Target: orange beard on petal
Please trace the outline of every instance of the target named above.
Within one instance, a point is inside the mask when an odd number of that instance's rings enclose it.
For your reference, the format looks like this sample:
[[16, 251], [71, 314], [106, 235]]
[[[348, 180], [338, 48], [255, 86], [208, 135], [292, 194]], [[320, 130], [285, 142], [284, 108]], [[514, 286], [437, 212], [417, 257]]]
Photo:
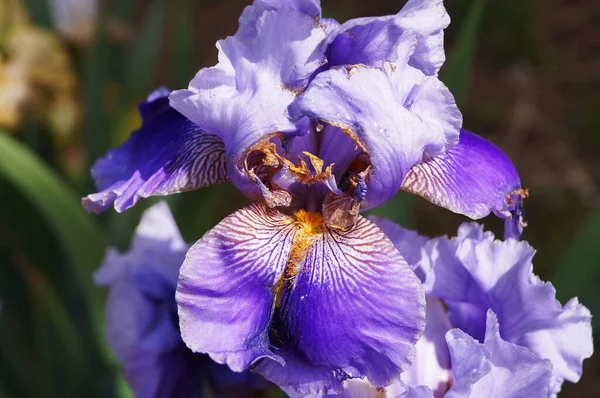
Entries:
[[275, 307], [279, 306], [283, 289], [287, 281], [290, 281], [293, 287], [296, 276], [300, 273], [302, 265], [315, 241], [322, 238], [325, 227], [325, 222], [322, 215], [319, 213], [308, 212], [304, 210], [300, 210], [295, 214], [296, 220], [292, 221], [296, 227], [291, 248], [284, 272], [274, 288], [275, 298]]

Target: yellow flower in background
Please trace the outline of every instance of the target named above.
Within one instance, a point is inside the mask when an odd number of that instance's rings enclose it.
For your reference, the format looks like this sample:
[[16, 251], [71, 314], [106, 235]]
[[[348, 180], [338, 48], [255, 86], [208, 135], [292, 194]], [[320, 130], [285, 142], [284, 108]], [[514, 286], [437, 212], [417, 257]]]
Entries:
[[2, 51], [0, 58], [0, 126], [9, 130], [14, 130], [26, 120], [44, 120], [58, 140], [68, 137], [75, 131], [79, 118], [79, 107], [76, 98], [77, 82], [72, 67], [69, 55], [58, 37], [51, 31], [35, 26], [30, 22], [21, 0], [5, 0], [0, 3], [0, 47]]

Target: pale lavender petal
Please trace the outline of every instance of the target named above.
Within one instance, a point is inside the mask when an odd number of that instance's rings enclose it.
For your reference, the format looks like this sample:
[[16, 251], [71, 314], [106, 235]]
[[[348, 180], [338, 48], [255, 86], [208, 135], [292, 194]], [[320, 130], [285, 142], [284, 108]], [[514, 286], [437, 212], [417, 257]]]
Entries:
[[309, 15], [289, 9], [282, 9], [277, 11], [265, 11], [256, 20], [256, 36], [247, 41], [234, 36], [218, 42], [219, 62], [216, 67], [201, 69], [191, 82], [187, 90], [174, 91], [170, 97], [171, 105], [200, 126], [204, 130], [220, 137], [225, 144], [228, 171], [230, 179], [238, 188], [252, 198], [260, 198], [262, 194], [261, 186], [249, 173], [246, 159], [253, 146], [276, 135], [300, 135], [306, 133], [287, 117], [286, 108], [296, 98], [297, 92], [305, 87], [315, 70], [324, 63], [324, 52], [322, 43], [326, 34]]
[[424, 289], [428, 295], [442, 299], [448, 306], [448, 312], [451, 323], [477, 339], [482, 340], [485, 332], [485, 314], [491, 306], [490, 300], [480, 288], [475, 278], [468, 271], [457, 257], [456, 252], [461, 241], [468, 238], [481, 239], [485, 236], [494, 238], [491, 232], [483, 233], [483, 226], [473, 223], [464, 223], [459, 227], [458, 237], [451, 239], [444, 237], [433, 239], [427, 243], [424, 250], [425, 254], [422, 259], [423, 268], [428, 270], [424, 284]]
[[369, 382], [365, 379], [352, 379], [344, 382], [342, 393], [324, 395], [320, 394], [303, 394], [287, 389], [283, 389], [290, 398], [319, 398], [323, 397], [330, 398], [434, 398], [433, 392], [424, 386], [412, 387], [407, 385], [401, 381], [396, 382], [389, 386], [384, 388], [378, 388], [371, 386]]
[[142, 127], [133, 133], [123, 145], [110, 151], [96, 162], [90, 171], [100, 192], [89, 195], [82, 199], [83, 206], [89, 211], [101, 213], [114, 204], [114, 208], [121, 213], [134, 205], [142, 198], [160, 195], [166, 195], [207, 186], [228, 181], [225, 163], [223, 142], [216, 136], [207, 133], [169, 106], [167, 89], [160, 89], [150, 95], [145, 103], [140, 104], [139, 110], [143, 120]]
[[527, 347], [538, 355], [551, 360], [556, 378], [577, 382], [581, 376], [583, 359], [590, 357], [593, 351], [591, 323], [591, 315], [588, 309], [579, 303], [575, 297], [563, 307], [556, 299], [556, 291], [550, 282], [543, 282], [533, 272], [532, 260], [535, 250], [526, 242], [520, 242], [510, 239], [504, 242], [496, 241], [489, 237], [483, 241], [465, 240], [457, 250], [457, 256], [477, 281], [493, 305], [489, 306], [498, 314], [502, 336], [508, 341]]
[[182, 239], [166, 204], [159, 203], [145, 212], [135, 234], [130, 250], [122, 255], [111, 248], [102, 267], [94, 275], [96, 283], [110, 287], [106, 307], [106, 333], [108, 343], [114, 352], [136, 396], [144, 398], [155, 398], [169, 396], [191, 396], [200, 391], [200, 378], [205, 364], [203, 358], [194, 354], [186, 348], [181, 338], [176, 320], [175, 291], [178, 271], [188, 246]]
[[439, 238], [428, 249], [428, 257], [432, 264], [431, 271], [426, 280], [426, 292], [445, 301], [452, 324], [464, 330], [477, 339], [482, 340], [487, 310], [492, 309], [498, 316], [502, 336], [506, 341], [526, 347], [541, 357], [552, 361], [555, 384], [559, 386], [563, 379], [575, 382], [579, 380], [582, 370], [582, 361], [593, 353], [590, 311], [573, 299], [563, 307], [555, 298], [555, 290], [551, 283], [542, 281], [534, 275], [532, 261], [534, 250], [527, 243], [509, 239], [503, 242], [494, 239], [493, 233], [483, 233], [481, 227], [476, 224], [463, 224], [458, 237], [453, 239]]
[[450, 148], [457, 141], [462, 118], [449, 91], [436, 77], [427, 76], [407, 64], [410, 55], [414, 53], [416, 38], [409, 35], [398, 48], [398, 60], [394, 63], [386, 63], [384, 70], [361, 66], [331, 70], [318, 74], [303, 94], [289, 108], [290, 115], [298, 119], [306, 116], [340, 128], [366, 153], [372, 168], [367, 179], [368, 188], [362, 206], [364, 210], [380, 205], [394, 196], [411, 167], [425, 158], [436, 155]]
[[[410, 386], [401, 381], [393, 384], [389, 386], [385, 389], [385, 398], [437, 398], [429, 388], [425, 386]], [[379, 396], [371, 397], [372, 398], [379, 398]]]
[[115, 248], [109, 248], [105, 259], [102, 265], [94, 274], [96, 285], [109, 286], [124, 278], [135, 284], [137, 289], [143, 289], [145, 293], [157, 298], [164, 298], [173, 294], [181, 264], [190, 245], [183, 240], [166, 202], [159, 202], [144, 212], [133, 237], [130, 249], [125, 253], [119, 253]]
[[416, 38], [415, 51], [406, 62], [427, 75], [436, 75], [445, 59], [443, 44], [443, 30], [448, 26], [450, 19], [443, 5], [443, 0], [410, 0], [398, 14], [381, 17], [373, 17], [353, 19], [343, 24], [328, 37], [328, 61], [331, 66], [358, 64], [380, 67], [387, 61], [396, 61], [397, 57], [396, 49], [404, 38], [403, 33], [407, 32]]
[[511, 161], [503, 152], [490, 142], [466, 130], [461, 130], [459, 143], [449, 150], [414, 166], [406, 176], [402, 184], [402, 189], [422, 196], [435, 204], [474, 219], [485, 217], [492, 211], [504, 217], [514, 217], [511, 213], [515, 199], [518, 203], [520, 199], [516, 193], [522, 191], [519, 175]]
[[[383, 232], [367, 219], [358, 215], [355, 225], [345, 231], [323, 226], [320, 234], [315, 237], [293, 276], [292, 286], [284, 288], [281, 303], [280, 316], [283, 334], [294, 342], [298, 350], [308, 362], [328, 369], [337, 379], [337, 389], [341, 391], [343, 380], [354, 377], [366, 377], [374, 386], [383, 387], [399, 379], [400, 373], [408, 367], [414, 355], [414, 345], [421, 336], [424, 324], [424, 296], [418, 279]], [[318, 390], [303, 391], [304, 383], [294, 382], [295, 373], [290, 369], [288, 383], [300, 393], [331, 393], [336, 386], [320, 386]], [[263, 373], [268, 380], [273, 373]], [[273, 380], [284, 387], [282, 380]]]
[[402, 381], [411, 387], [426, 386], [430, 392], [432, 390], [435, 397], [441, 397], [451, 384], [452, 376], [449, 353], [445, 338], [445, 334], [452, 327], [448, 319], [444, 305], [439, 299], [427, 297], [426, 324], [423, 336], [416, 344], [416, 356], [410, 368], [402, 374]]
[[428, 75], [437, 75], [438, 71], [445, 61], [444, 40], [443, 30], [450, 24], [450, 18], [445, 9], [443, 4], [443, 0], [409, 0], [398, 15], [400, 19], [397, 23], [406, 30], [414, 32], [417, 36], [418, 44], [414, 53], [409, 62], [410, 65], [422, 71]]
[[375, 223], [386, 235], [392, 242], [422, 282], [425, 282], [425, 278], [430, 268], [423, 268], [430, 266], [429, 262], [423, 260], [425, 246], [430, 239], [428, 237], [419, 235], [416, 231], [408, 230], [393, 222], [383, 217], [371, 216], [368, 218]]
[[206, 353], [218, 363], [227, 364], [233, 371], [243, 371], [260, 358], [267, 357], [279, 360], [279, 356], [271, 351], [268, 333], [275, 302], [275, 287], [283, 272], [291, 249], [294, 226], [285, 215], [256, 203], [234, 213], [219, 223], [191, 248], [181, 269], [176, 297], [179, 313], [181, 333], [184, 341], [192, 351]]
[[507, 342], [501, 338], [495, 314], [490, 310], [487, 314], [487, 321], [485, 341], [481, 344], [458, 328], [449, 331], [446, 338], [448, 342], [454, 373], [454, 384], [444, 397], [451, 398], [485, 397], [494, 398], [520, 398], [524, 397], [539, 398], [549, 397], [552, 368], [550, 361], [541, 358], [526, 348]]
[[250, 40], [257, 36], [257, 21], [266, 11], [291, 10], [303, 13], [314, 19], [319, 18], [321, 14], [320, 0], [255, 0], [252, 5], [245, 7], [239, 19], [239, 28], [235, 36], [245, 40]]

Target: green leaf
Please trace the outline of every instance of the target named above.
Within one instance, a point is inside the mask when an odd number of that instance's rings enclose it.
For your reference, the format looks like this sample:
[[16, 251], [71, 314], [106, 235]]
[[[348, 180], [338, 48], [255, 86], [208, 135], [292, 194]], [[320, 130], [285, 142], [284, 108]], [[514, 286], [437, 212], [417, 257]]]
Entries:
[[90, 382], [94, 377], [93, 371], [94, 365], [87, 362], [82, 339], [85, 335], [80, 334], [57, 294], [41, 273], [23, 258], [19, 267], [23, 272], [29, 286], [29, 291], [35, 300], [34, 325], [36, 351], [51, 374], [52, 393], [61, 396], [73, 396], [83, 394], [90, 386]]
[[[600, 278], [600, 267], [598, 262], [600, 258], [600, 246], [599, 242], [600, 232], [600, 205], [593, 212], [586, 223], [570, 245], [565, 254], [558, 264], [552, 282], [556, 289], [558, 299], [563, 303], [576, 296], [594, 314], [600, 314], [600, 295], [598, 295], [598, 282]], [[600, 329], [600, 317], [593, 317], [592, 324], [595, 333]]]
[[151, 83], [159, 63], [157, 61], [159, 53], [161, 40], [164, 27], [166, 9], [164, 1], [156, 1], [152, 3], [143, 23], [140, 33], [136, 41], [134, 41], [128, 62], [129, 68], [123, 85], [124, 94], [121, 99], [122, 109], [141, 97], [144, 97], [150, 89]]
[[441, 72], [442, 79], [453, 94], [458, 105], [463, 103], [468, 85], [470, 75], [473, 56], [476, 48], [478, 35], [480, 30], [484, 11], [486, 4], [486, 0], [474, 0], [458, 34], [453, 50], [449, 56], [447, 61]]
[[31, 19], [35, 24], [47, 28], [51, 28], [52, 26], [51, 16], [47, 0], [25, 0], [25, 5]]
[[[84, 58], [82, 66], [82, 88], [84, 108], [83, 127], [83, 137], [86, 159], [85, 171], [108, 149], [110, 141], [109, 126], [106, 109], [105, 87], [109, 76], [109, 66], [112, 62], [110, 48], [106, 35], [106, 16], [101, 12], [97, 22], [94, 38], [90, 48]], [[93, 186], [91, 179], [86, 172], [85, 191], [91, 190]]]
[[52, 230], [65, 253], [70, 267], [69, 271], [80, 288], [91, 327], [92, 338], [100, 345], [103, 340], [103, 312], [100, 291], [93, 285], [91, 275], [104, 256], [105, 238], [89, 216], [82, 210], [77, 195], [50, 169], [34, 154], [21, 144], [0, 131], [0, 177], [4, 178], [22, 193], [43, 217]]
[[174, 74], [171, 80], [173, 88], [186, 87], [195, 72], [195, 66], [193, 61], [194, 49], [193, 39], [194, 37], [194, 27], [195, 18], [193, 0], [176, 0], [175, 5], [173, 10], [175, 14], [175, 39], [173, 49], [173, 70]]

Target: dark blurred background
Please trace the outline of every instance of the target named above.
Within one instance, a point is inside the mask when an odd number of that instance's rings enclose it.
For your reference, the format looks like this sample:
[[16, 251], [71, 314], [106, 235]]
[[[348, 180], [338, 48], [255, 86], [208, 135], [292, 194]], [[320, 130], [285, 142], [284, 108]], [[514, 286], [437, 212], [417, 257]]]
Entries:
[[[128, 396], [103, 342], [103, 291], [93, 286], [90, 273], [100, 264], [107, 244], [125, 249], [142, 211], [157, 200], [146, 200], [124, 214], [109, 212], [99, 217], [83, 214], [78, 199], [94, 189], [88, 171], [91, 164], [109, 148], [120, 145], [139, 124], [136, 106], [153, 88], [163, 85], [172, 89], [185, 87], [198, 69], [216, 64], [215, 41], [235, 32], [239, 14], [251, 0], [0, 0], [0, 291], [0, 397]], [[538, 250], [534, 261], [536, 274], [554, 283], [562, 302], [575, 295], [596, 314], [600, 312], [600, 149], [600, 2], [596, 0], [449, 0], [444, 2], [453, 20], [446, 32], [448, 61], [440, 76], [454, 92], [464, 115], [464, 127], [492, 140], [512, 158], [530, 195], [526, 203], [527, 227], [523, 236]], [[226, 215], [245, 203], [245, 198], [229, 185], [167, 197], [187, 241], [194, 241]], [[427, 235], [455, 234], [459, 224], [467, 220], [412, 196], [402, 194], [376, 212]], [[323, 0], [324, 15], [344, 21], [350, 18], [398, 13], [404, 0]], [[600, 359], [587, 359], [580, 384], [565, 387], [561, 397], [600, 397]], [[501, 236], [501, 222], [490, 216], [481, 222]]]

